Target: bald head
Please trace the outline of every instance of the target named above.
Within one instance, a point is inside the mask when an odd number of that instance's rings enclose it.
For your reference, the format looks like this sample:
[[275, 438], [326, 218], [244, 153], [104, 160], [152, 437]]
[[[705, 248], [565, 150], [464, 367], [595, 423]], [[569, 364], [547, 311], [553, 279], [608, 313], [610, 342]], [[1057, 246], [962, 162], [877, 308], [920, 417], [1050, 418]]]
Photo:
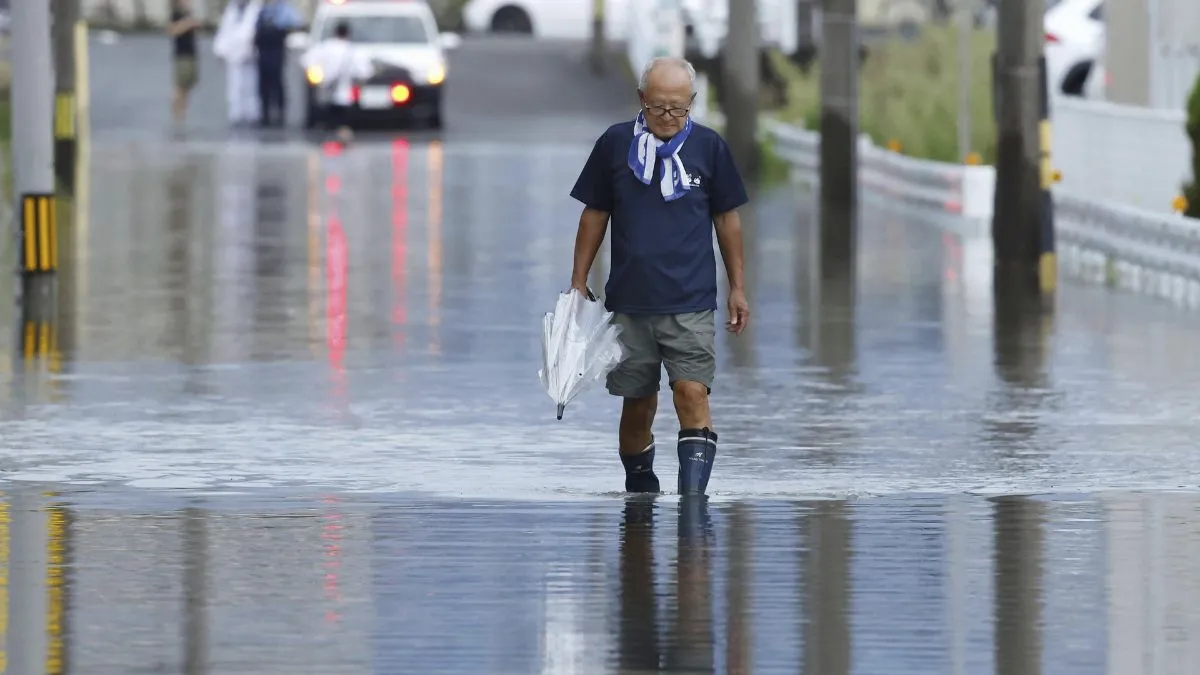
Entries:
[[696, 73], [694, 68], [686, 59], [675, 57], [656, 57], [648, 62], [641, 75], [639, 82], [639, 91], [646, 92], [652, 89], [661, 89], [678, 90], [685, 87], [689, 94], [694, 93]]

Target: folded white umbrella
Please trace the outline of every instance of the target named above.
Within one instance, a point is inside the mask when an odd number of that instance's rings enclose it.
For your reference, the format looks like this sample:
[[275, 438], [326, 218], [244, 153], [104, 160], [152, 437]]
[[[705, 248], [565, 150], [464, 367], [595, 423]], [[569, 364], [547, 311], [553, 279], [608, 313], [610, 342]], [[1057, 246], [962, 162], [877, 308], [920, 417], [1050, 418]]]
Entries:
[[559, 295], [554, 311], [546, 314], [543, 319], [542, 349], [543, 363], [537, 374], [548, 394], [557, 403], [557, 419], [561, 420], [566, 405], [591, 384], [604, 378], [625, 357], [619, 340], [620, 327], [611, 323], [612, 313], [606, 311], [600, 302], [586, 298], [575, 289]]

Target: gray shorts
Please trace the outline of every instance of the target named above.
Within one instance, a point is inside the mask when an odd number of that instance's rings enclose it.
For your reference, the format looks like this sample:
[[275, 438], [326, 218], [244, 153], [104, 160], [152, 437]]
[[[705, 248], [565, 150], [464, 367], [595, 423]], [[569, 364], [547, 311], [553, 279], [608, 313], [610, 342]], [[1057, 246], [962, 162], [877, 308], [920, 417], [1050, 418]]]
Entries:
[[715, 311], [707, 311], [669, 315], [631, 315], [615, 313], [612, 322], [622, 327], [620, 339], [627, 353], [625, 358], [607, 377], [607, 388], [610, 394], [626, 398], [643, 398], [660, 391], [661, 369], [665, 365], [670, 386], [681, 380], [698, 382], [711, 389], [715, 374]]

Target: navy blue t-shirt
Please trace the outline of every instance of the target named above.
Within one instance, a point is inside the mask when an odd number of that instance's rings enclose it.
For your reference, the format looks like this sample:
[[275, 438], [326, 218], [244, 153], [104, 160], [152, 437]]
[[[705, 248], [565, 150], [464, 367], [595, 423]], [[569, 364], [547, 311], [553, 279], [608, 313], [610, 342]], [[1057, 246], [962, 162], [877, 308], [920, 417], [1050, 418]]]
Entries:
[[716, 262], [712, 238], [714, 216], [734, 209], [748, 202], [746, 190], [726, 142], [713, 130], [693, 122], [692, 131], [678, 154], [693, 183], [685, 195], [668, 203], [661, 194], [662, 162], [658, 159], [650, 185], [641, 183], [628, 166], [627, 157], [633, 137], [633, 120], [613, 125], [598, 139], [570, 195], [592, 209], [611, 213], [611, 270], [605, 289], [605, 305], [609, 311], [630, 314], [674, 314], [717, 309]]

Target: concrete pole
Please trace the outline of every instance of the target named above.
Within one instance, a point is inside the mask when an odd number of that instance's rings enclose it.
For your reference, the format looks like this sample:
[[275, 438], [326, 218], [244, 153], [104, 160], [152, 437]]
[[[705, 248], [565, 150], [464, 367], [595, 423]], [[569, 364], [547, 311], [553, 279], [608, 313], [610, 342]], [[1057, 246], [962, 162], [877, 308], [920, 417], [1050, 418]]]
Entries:
[[722, 63], [721, 100], [726, 120], [725, 135], [739, 168], [749, 177], [756, 176], [758, 169], [757, 120], [761, 76], [759, 58], [760, 40], [756, 0], [729, 0], [729, 20]]
[[974, 30], [972, 11], [974, 4], [969, 0], [958, 0], [955, 4], [957, 24], [958, 58], [959, 63], [957, 128], [958, 136], [958, 162], [965, 162], [968, 155], [972, 150], [971, 145], [972, 131], [971, 100], [970, 96], [973, 64], [971, 44]]
[[54, 139], [54, 167], [59, 184], [69, 193], [74, 192], [77, 127], [76, 120], [76, 41], [75, 37], [76, 25], [79, 20], [79, 0], [52, 0], [53, 22], [53, 44], [55, 84]]
[[25, 276], [39, 275], [55, 271], [57, 260], [55, 222], [53, 131], [53, 76], [50, 33], [50, 8], [48, 2], [13, 2], [10, 11], [11, 15], [12, 109], [11, 126], [14, 190], [17, 200], [17, 220], [20, 269]]
[[1043, 44], [1043, 4], [1039, 2], [1001, 2], [998, 8], [997, 50], [994, 56], [995, 104], [997, 135], [996, 183], [992, 235], [995, 257], [995, 294], [1005, 294], [1035, 292], [1038, 287], [1044, 206], [1040, 128], [1043, 107], [1040, 70]]
[[[1106, 45], [1105, 67], [1111, 76], [1111, 83], [1106, 89], [1106, 98], [1115, 103], [1138, 106], [1149, 106], [1151, 99], [1151, 78], [1150, 7], [1152, 0], [1126, 0], [1122, 2], [1109, 2], [1104, 4], [1106, 31], [1105, 35]], [[1089, 77], [1100, 76], [1094, 72]]]
[[859, 62], [859, 34], [857, 18], [857, 0], [822, 0], [821, 80], [820, 84], [821, 106], [820, 191], [822, 264], [845, 264], [853, 260], [856, 237], [858, 208]]
[[606, 56], [607, 52], [605, 30], [605, 18], [606, 0], [592, 0], [591, 62], [593, 72], [597, 75], [603, 75], [606, 70]]

